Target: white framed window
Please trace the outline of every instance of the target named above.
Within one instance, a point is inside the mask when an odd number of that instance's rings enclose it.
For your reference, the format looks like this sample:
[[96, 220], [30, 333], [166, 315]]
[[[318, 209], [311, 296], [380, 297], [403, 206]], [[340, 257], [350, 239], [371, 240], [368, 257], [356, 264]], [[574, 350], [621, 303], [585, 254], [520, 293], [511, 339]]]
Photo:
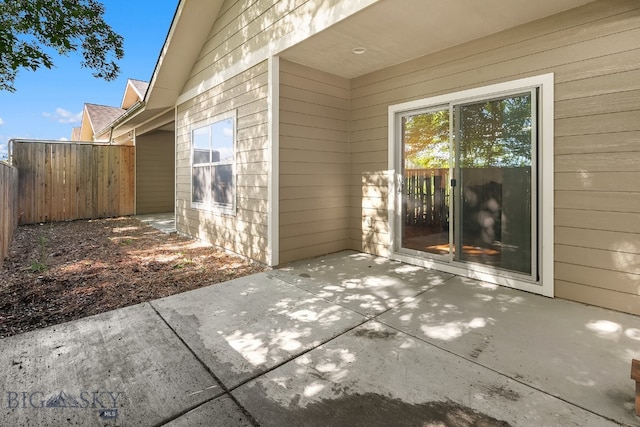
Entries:
[[228, 214], [234, 214], [236, 205], [235, 164], [236, 118], [235, 112], [223, 116], [219, 116], [207, 122], [194, 125], [191, 131], [191, 204], [194, 208], [216, 211]]

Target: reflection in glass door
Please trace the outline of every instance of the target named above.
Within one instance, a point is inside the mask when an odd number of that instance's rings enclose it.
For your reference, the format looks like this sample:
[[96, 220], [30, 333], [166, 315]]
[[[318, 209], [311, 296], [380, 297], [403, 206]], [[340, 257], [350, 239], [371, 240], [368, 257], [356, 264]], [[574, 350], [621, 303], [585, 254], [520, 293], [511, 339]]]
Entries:
[[535, 277], [537, 268], [535, 239], [536, 231], [536, 90], [467, 103], [450, 104], [440, 108], [405, 113], [400, 115], [402, 164], [400, 192], [400, 246], [404, 250], [445, 256], [455, 262], [510, 271], [517, 274]]
[[532, 202], [534, 198], [532, 174], [532, 163], [536, 137], [533, 124], [535, 117], [532, 113], [532, 92], [454, 106], [456, 198], [457, 202], [455, 216], [455, 260], [471, 262], [530, 275], [532, 274]]
[[402, 194], [401, 246], [408, 249], [443, 255], [450, 253], [449, 225], [449, 210], [450, 188], [449, 183], [450, 161], [449, 108], [412, 113], [401, 117], [403, 162], [402, 167], [402, 183], [400, 187]]

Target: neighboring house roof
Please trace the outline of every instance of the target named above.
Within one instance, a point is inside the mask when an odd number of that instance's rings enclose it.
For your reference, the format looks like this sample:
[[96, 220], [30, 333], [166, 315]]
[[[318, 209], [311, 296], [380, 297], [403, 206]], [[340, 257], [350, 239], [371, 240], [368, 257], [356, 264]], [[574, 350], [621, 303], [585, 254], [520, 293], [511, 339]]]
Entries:
[[105, 128], [126, 112], [126, 110], [118, 107], [114, 107], [85, 103], [85, 110], [94, 135], [99, 131]]
[[80, 141], [81, 127], [74, 127], [72, 128], [71, 137], [71, 141]]
[[114, 127], [115, 134], [123, 134], [152, 119], [163, 115], [174, 108], [179, 95], [188, 77], [204, 43], [208, 37], [211, 26], [217, 19], [224, 0], [180, 0], [175, 13], [164, 44], [160, 52], [151, 80], [143, 94], [139, 85], [132, 81], [131, 86], [135, 86], [144, 96], [134, 112], [132, 107], [128, 114], [120, 118]]
[[149, 86], [149, 82], [138, 80], [133, 79], [129, 79], [128, 83], [130, 83], [134, 88], [137, 92], [140, 98], [140, 99], [144, 99], [144, 97]]
[[[71, 140], [76, 141], [93, 141], [104, 140], [108, 133], [112, 125], [125, 115], [129, 109], [137, 109], [143, 102], [144, 97], [150, 83], [140, 80], [132, 79], [128, 79], [124, 93], [121, 107], [115, 107], [89, 103], [85, 102], [81, 126], [72, 128]], [[135, 108], [131, 108], [137, 105], [139, 105]]]
[[121, 108], [128, 109], [137, 103], [143, 101], [147, 90], [149, 86], [149, 83], [144, 81], [132, 79], [128, 79], [121, 104]]

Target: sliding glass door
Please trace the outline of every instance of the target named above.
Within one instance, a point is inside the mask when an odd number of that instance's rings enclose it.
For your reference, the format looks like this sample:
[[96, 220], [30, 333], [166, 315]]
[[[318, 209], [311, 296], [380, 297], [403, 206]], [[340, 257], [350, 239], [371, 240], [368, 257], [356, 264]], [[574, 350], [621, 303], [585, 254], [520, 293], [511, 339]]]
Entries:
[[451, 251], [449, 233], [449, 210], [451, 190], [449, 186], [451, 165], [450, 130], [449, 121], [449, 109], [435, 109], [424, 111], [420, 111], [401, 116], [403, 166], [403, 178], [400, 184], [402, 193], [401, 222], [402, 247], [439, 255], [448, 255]]
[[409, 253], [438, 258], [472, 268], [496, 269], [536, 279], [537, 269], [537, 185], [536, 158], [537, 142], [537, 91], [531, 90], [523, 92], [450, 104], [433, 108], [399, 113], [397, 118], [400, 129], [398, 153], [401, 159], [400, 170], [398, 218], [398, 247]]

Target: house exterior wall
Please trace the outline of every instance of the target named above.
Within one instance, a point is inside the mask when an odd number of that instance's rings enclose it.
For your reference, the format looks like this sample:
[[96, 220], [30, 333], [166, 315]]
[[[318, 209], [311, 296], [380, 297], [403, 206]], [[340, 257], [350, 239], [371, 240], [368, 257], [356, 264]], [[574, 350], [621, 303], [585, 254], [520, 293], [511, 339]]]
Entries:
[[195, 63], [190, 78], [185, 85], [185, 91], [196, 86], [203, 80], [210, 78], [215, 72], [239, 62], [249, 52], [255, 52], [276, 40], [296, 31], [301, 31], [304, 27], [302, 23], [309, 23], [310, 17], [322, 10], [327, 10], [342, 0], [329, 0], [322, 2], [316, 2], [309, 0], [296, 0], [292, 1], [278, 0], [234, 1], [226, 0], [222, 6], [217, 19], [211, 31], [198, 59]]
[[79, 141], [93, 141], [93, 129], [92, 129], [86, 108], [83, 111], [81, 126], [79, 134]]
[[305, 258], [348, 249], [349, 243], [349, 184], [348, 128], [349, 80], [289, 62], [280, 60], [280, 132], [279, 143], [280, 173], [279, 177], [280, 233], [280, 262], [284, 263], [296, 259]]
[[[268, 213], [269, 192], [268, 187], [269, 177], [268, 160], [271, 154], [269, 143], [268, 61], [271, 56], [379, 0], [326, 0], [319, 2], [312, 0], [262, 0], [248, 1], [226, 0], [222, 5], [199, 55], [177, 100], [176, 214], [178, 231], [201, 238], [262, 262], [274, 262], [278, 257], [268, 253], [270, 241], [276, 248], [279, 239], [276, 231], [269, 237], [268, 220], [275, 218]], [[238, 105], [238, 130], [240, 150], [237, 154], [238, 177], [237, 216], [218, 215], [190, 208], [189, 134], [191, 125], [201, 119], [232, 110], [231, 104]], [[349, 242], [345, 237], [341, 245]]]
[[150, 134], [136, 137], [136, 214], [144, 214], [170, 212], [174, 212], [175, 180], [175, 141], [173, 132], [165, 131], [159, 131]]
[[[267, 263], [267, 232], [268, 168], [267, 155], [268, 133], [268, 73], [267, 60], [177, 106], [176, 137], [176, 227], [178, 231], [198, 238], [260, 262]], [[191, 204], [191, 131], [195, 125], [213, 117], [235, 112], [237, 117], [235, 155], [236, 191], [236, 212], [232, 214], [193, 208]]]
[[248, 1], [226, 0], [221, 7], [217, 18], [211, 29], [206, 41], [185, 85], [180, 96], [182, 100], [226, 78], [230, 71], [240, 68], [239, 72], [257, 62], [264, 60], [330, 26], [335, 23], [380, 0], [260, 0]]
[[[351, 248], [384, 256], [388, 255], [389, 235], [387, 204], [388, 136], [387, 117], [388, 105], [546, 73], [555, 73], [555, 296], [633, 313], [640, 314], [640, 247], [638, 243], [640, 216], [640, 102], [640, 4], [630, 1], [601, 1], [364, 76], [351, 81], [350, 128]], [[365, 217], [373, 218], [371, 225], [366, 223]]]

